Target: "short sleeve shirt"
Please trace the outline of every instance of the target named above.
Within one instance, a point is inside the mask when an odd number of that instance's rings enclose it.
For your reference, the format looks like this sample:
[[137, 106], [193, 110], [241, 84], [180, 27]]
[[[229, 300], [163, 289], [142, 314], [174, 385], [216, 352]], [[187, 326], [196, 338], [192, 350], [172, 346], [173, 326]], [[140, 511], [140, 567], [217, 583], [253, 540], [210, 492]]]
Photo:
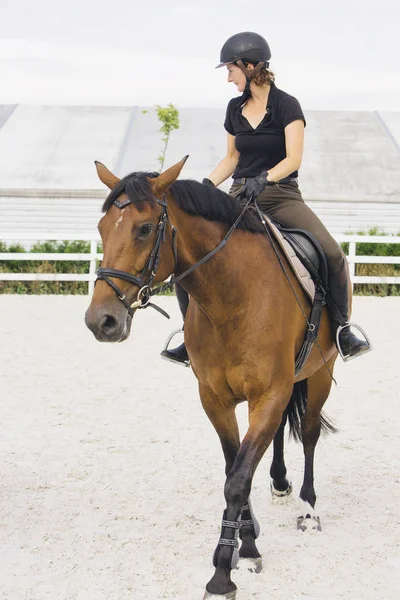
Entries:
[[[262, 171], [271, 169], [286, 157], [285, 137], [284, 130], [287, 125], [296, 120], [302, 120], [306, 126], [305, 118], [299, 102], [296, 98], [279, 89], [272, 83], [268, 98], [265, 116], [258, 126], [254, 129], [242, 113], [243, 106], [240, 102], [240, 97], [233, 98], [228, 104], [224, 126], [227, 132], [235, 137], [235, 144], [240, 156], [233, 178], [252, 177], [259, 175]], [[297, 177], [298, 172], [294, 171], [290, 176]]]

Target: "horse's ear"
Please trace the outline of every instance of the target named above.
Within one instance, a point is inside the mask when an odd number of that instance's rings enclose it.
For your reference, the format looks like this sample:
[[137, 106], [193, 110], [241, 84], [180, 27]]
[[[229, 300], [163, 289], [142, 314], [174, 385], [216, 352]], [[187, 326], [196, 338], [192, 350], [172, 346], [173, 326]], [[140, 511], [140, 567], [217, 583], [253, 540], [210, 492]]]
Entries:
[[165, 193], [169, 186], [178, 178], [181, 171], [189, 155], [186, 155], [181, 161], [160, 174], [157, 178], [152, 181], [153, 188], [155, 192], [160, 194]]
[[94, 161], [96, 166], [97, 173], [100, 180], [108, 187], [112, 190], [121, 180], [117, 177], [106, 168], [105, 165], [98, 161]]

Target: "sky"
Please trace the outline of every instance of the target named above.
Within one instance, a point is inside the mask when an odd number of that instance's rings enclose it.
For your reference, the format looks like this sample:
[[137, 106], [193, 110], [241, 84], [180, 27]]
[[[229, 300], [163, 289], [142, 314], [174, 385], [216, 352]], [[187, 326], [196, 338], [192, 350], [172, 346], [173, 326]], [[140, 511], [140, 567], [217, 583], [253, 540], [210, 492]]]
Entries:
[[400, 0], [286, 0], [282, 2], [230, 0], [226, 2], [206, 0], [150, 0], [0, 0], [0, 103], [123, 105], [152, 106], [171, 102], [179, 107], [223, 107], [237, 92], [234, 86], [226, 82], [226, 69], [216, 69], [221, 47], [227, 38], [240, 31], [256, 31], [266, 38], [272, 50], [271, 69], [275, 72], [277, 86], [298, 98], [305, 109], [317, 110], [400, 110], [400, 45], [398, 31], [400, 20]]

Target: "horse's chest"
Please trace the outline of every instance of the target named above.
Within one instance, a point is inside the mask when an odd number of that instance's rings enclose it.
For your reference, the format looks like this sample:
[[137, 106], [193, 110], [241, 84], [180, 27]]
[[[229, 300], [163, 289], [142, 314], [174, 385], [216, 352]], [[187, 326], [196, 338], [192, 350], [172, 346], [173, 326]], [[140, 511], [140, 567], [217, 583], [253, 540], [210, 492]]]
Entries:
[[201, 365], [193, 365], [197, 377], [201, 383], [212, 389], [215, 395], [224, 400], [237, 402], [245, 399], [245, 381], [246, 383], [245, 370], [243, 364], [237, 363], [233, 363], [227, 360], [220, 354], [213, 362], [202, 363]]

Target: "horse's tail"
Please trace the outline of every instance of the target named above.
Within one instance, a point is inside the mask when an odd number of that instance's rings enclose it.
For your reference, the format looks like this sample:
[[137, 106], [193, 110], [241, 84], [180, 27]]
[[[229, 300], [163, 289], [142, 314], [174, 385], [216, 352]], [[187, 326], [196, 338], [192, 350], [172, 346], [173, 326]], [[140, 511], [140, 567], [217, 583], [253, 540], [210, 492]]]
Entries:
[[[301, 424], [307, 405], [307, 381], [306, 379], [294, 384], [293, 392], [286, 410], [289, 423], [289, 433], [297, 441], [302, 441]], [[320, 416], [321, 429], [322, 433], [326, 434], [331, 433], [335, 433], [338, 431], [328, 417], [322, 412]]]

